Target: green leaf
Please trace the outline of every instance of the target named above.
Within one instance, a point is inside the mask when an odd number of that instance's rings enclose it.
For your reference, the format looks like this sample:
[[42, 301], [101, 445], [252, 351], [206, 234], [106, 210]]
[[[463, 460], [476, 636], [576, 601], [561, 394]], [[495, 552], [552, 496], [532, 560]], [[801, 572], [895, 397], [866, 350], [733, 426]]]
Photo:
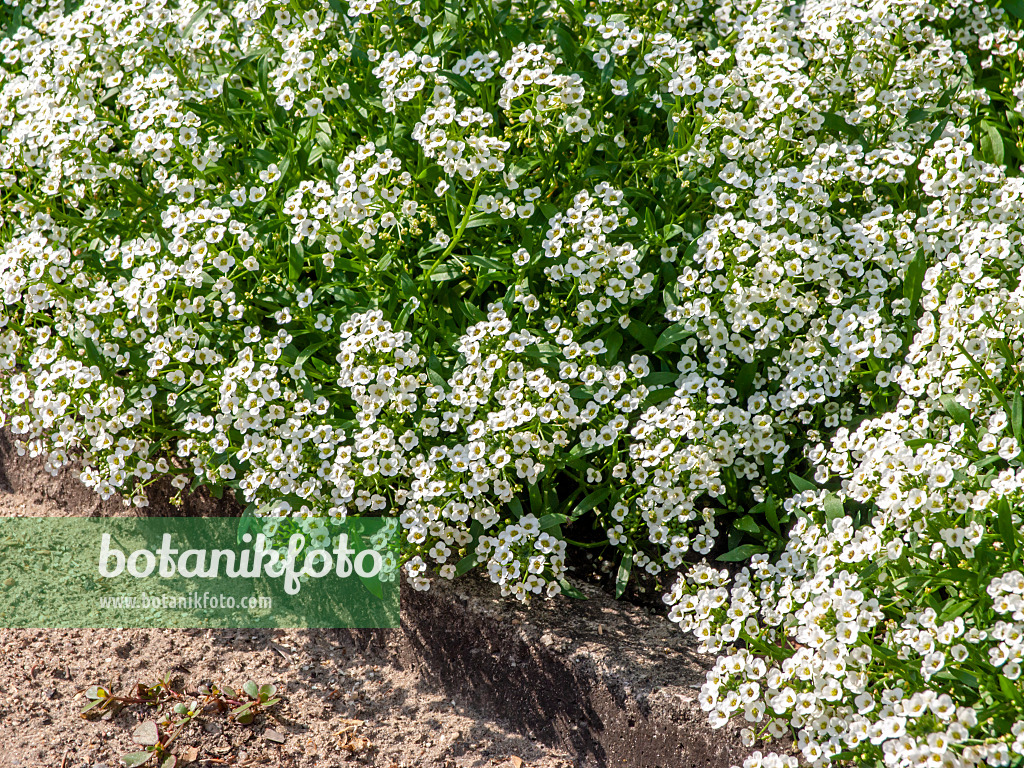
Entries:
[[508, 269], [506, 265], [491, 258], [474, 254], [467, 254], [461, 257], [465, 261], [490, 272], [506, 273]]
[[657, 227], [651, 208], [646, 208], [644, 215], [644, 225], [646, 234], [649, 239], [653, 239], [656, 237]]
[[181, 39], [187, 39], [190, 35], [192, 31], [210, 12], [216, 4], [209, 2], [200, 7], [191, 17], [182, 31], [180, 35]]
[[272, 684], [264, 684], [259, 687], [258, 695], [260, 699], [265, 701], [271, 697], [276, 693], [276, 686]]
[[979, 687], [979, 682], [976, 676], [970, 673], [965, 670], [954, 667], [947, 667], [946, 669], [958, 680], [964, 685], [975, 690]]
[[756, 361], [744, 364], [736, 377], [734, 384], [737, 391], [737, 396], [742, 402], [752, 392], [753, 386], [753, 382], [758, 370], [758, 363]]
[[657, 338], [648, 326], [644, 323], [636, 319], [632, 319], [627, 328], [628, 333], [642, 345], [644, 349], [653, 351], [657, 343]]
[[676, 372], [664, 371], [658, 371], [650, 374], [643, 380], [643, 384], [651, 389], [656, 386], [672, 384], [676, 381], [680, 374]]
[[531, 512], [539, 518], [544, 514], [544, 504], [540, 484], [535, 482], [528, 485]]
[[450, 262], [442, 265], [436, 269], [430, 276], [430, 280], [434, 282], [443, 282], [463, 277], [463, 271], [455, 264]]
[[242, 689], [247, 696], [254, 699], [258, 698], [259, 694], [259, 685], [253, 680], [251, 679], [246, 681]]
[[475, 100], [477, 96], [472, 84], [464, 77], [456, 74], [448, 70], [440, 70], [436, 73], [442, 76], [453, 85], [455, 89], [466, 95], [471, 99]]
[[666, 387], [651, 392], [644, 400], [641, 405], [642, 410], [671, 398], [676, 394], [676, 390], [671, 387]]
[[478, 560], [478, 555], [474, 552], [471, 553], [462, 558], [456, 565], [455, 574], [457, 576], [463, 575], [473, 568], [476, 564]]
[[962, 614], [977, 602], [975, 599], [966, 599], [968, 600], [956, 601], [952, 600], [948, 601], [948, 606], [941, 612], [939, 621], [944, 622], [954, 619]]
[[789, 476], [792, 485], [799, 491], [816, 491], [817, 487], [815, 484], [791, 472], [790, 471]]
[[570, 584], [567, 580], [563, 578], [558, 581], [562, 593], [575, 599], [586, 600], [586, 596], [579, 590]]
[[747, 560], [755, 554], [761, 554], [766, 552], [765, 548], [759, 545], [753, 544], [745, 544], [731, 550], [716, 559], [724, 562], [738, 562]]
[[623, 556], [618, 569], [616, 580], [615, 595], [616, 599], [620, 599], [624, 593], [626, 589], [631, 572], [633, 563], [633, 553], [631, 552]]
[[567, 26], [558, 21], [553, 27], [552, 31], [561, 53], [564, 60], [571, 62], [577, 61], [579, 55], [576, 40], [576, 36]]
[[153, 753], [146, 751], [140, 751], [122, 755], [119, 759], [122, 765], [128, 768], [134, 768], [142, 765], [149, 760]]
[[132, 736], [132, 740], [141, 745], [150, 746], [158, 744], [160, 739], [158, 727], [155, 721], [147, 720], [138, 725], [133, 732]]
[[606, 487], [594, 491], [589, 494], [580, 502], [569, 516], [567, 522], [571, 522], [577, 519], [581, 516], [606, 500], [611, 494], [611, 489]]
[[971, 417], [970, 411], [965, 407], [956, 401], [955, 396], [950, 394], [940, 396], [939, 401], [944, 409], [954, 421], [966, 427], [973, 434], [977, 434]]
[[583, 456], [596, 452], [599, 448], [599, 444], [595, 442], [589, 448], [585, 448], [582, 444], [578, 443], [571, 449], [568, 455], [569, 460], [577, 459]]
[[525, 513], [522, 503], [519, 498], [515, 497], [507, 504], [517, 519], [520, 519]]
[[923, 281], [927, 266], [924, 250], [920, 248], [911, 262], [907, 265], [904, 276], [904, 297], [910, 301], [911, 307], [911, 318], [915, 315], [923, 290]]
[[764, 510], [766, 518], [773, 531], [780, 536], [782, 535], [779, 520], [777, 514], [777, 506], [774, 496], [769, 495], [765, 500]]
[[937, 111], [918, 108], [910, 110], [907, 114], [907, 124], [909, 125], [929, 119], [935, 115]]
[[1007, 499], [1004, 498], [999, 501], [998, 508], [998, 527], [1008, 556], [1012, 556], [1016, 550], [1017, 544], [1017, 538], [1012, 519], [1012, 508]]
[[1004, 142], [1003, 138], [995, 124], [982, 119], [979, 126], [982, 133], [979, 144], [982, 159], [997, 165], [1003, 165], [1005, 157]]
[[1010, 15], [1019, 20], [1024, 20], [1024, 0], [1003, 0], [1001, 7]]
[[834, 136], [838, 137], [840, 134], [844, 134], [853, 139], [859, 139], [861, 136], [861, 131], [856, 127], [851, 125], [842, 117], [834, 113], [823, 113], [823, 117], [825, 129]]
[[693, 335], [693, 331], [687, 330], [683, 323], [677, 323], [668, 327], [657, 339], [651, 351], [656, 353], [685, 338]]
[[608, 335], [605, 341], [607, 350], [606, 355], [606, 364], [610, 366], [614, 364], [618, 359], [618, 352], [621, 347], [623, 340], [622, 336], [619, 332], [615, 331]]
[[1013, 395], [1011, 410], [1011, 423], [1012, 433], [1019, 443], [1024, 441], [1024, 435], [1021, 434], [1024, 429], [1024, 400], [1020, 391], [1018, 391]]
[[754, 535], [759, 535], [762, 531], [751, 515], [746, 515], [735, 522], [733, 527], [741, 531]]
[[105, 703], [105, 699], [94, 699], [84, 706], [80, 711], [81, 715]]
[[825, 498], [823, 505], [827, 521], [831, 523], [835, 520], [844, 516], [844, 505], [842, 500], [834, 493], [828, 493]]
[[539, 518], [539, 528], [542, 532], [556, 527], [569, 521], [569, 517], [564, 514], [558, 513], [549, 513]]
[[1020, 702], [1022, 698], [1021, 693], [1012, 682], [1002, 675], [998, 675], [998, 677], [1000, 688], [1004, 696], [1008, 699], [1015, 702]]
[[294, 283], [298, 281], [301, 276], [305, 261], [305, 254], [303, 244], [300, 242], [290, 246], [288, 268], [289, 279]]
[[454, 237], [460, 218], [458, 211], [454, 194], [446, 193], [445, 200], [446, 214], [450, 225], [452, 236]]

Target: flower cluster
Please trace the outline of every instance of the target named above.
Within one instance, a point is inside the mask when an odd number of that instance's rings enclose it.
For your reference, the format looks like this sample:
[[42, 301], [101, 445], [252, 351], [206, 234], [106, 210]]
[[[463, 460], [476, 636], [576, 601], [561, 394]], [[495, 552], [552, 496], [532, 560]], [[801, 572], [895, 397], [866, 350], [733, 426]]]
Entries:
[[[800, 761], [816, 766], [852, 759], [896, 765], [1001, 765], [1024, 752], [1022, 553], [1024, 288], [1024, 185], [1015, 171], [1022, 86], [1016, 6], [968, 0], [701, 0], [604, 3], [471, 0], [458, 20], [432, 0], [331, 1], [2, 0], [0, 11], [0, 416], [21, 452], [43, 457], [51, 472], [78, 461], [84, 484], [142, 507], [154, 482], [231, 489], [267, 533], [282, 541], [299, 529], [315, 542], [357, 515], [397, 519], [404, 571], [415, 589], [477, 569], [519, 600], [564, 592], [576, 544], [618, 564], [620, 592], [633, 580], [663, 585], [671, 618], [719, 657], [701, 696], [714, 725], [742, 717], [750, 746], [794, 733]], [[755, 752], [746, 768], [795, 766], [796, 756]], [[712, 555], [741, 564], [734, 572], [697, 559]]]

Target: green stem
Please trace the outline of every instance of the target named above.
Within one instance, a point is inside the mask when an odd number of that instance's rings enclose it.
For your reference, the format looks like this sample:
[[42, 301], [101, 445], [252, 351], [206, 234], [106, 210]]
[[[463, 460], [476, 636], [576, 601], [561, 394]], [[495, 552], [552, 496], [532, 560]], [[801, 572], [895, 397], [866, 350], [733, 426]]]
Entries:
[[472, 192], [470, 200], [465, 209], [463, 217], [454, 234], [448, 246], [438, 259], [434, 262], [425, 274], [424, 279], [429, 281], [430, 277], [436, 269], [452, 252], [460, 240], [474, 209], [478, 194], [482, 181], [482, 174], [477, 176]]

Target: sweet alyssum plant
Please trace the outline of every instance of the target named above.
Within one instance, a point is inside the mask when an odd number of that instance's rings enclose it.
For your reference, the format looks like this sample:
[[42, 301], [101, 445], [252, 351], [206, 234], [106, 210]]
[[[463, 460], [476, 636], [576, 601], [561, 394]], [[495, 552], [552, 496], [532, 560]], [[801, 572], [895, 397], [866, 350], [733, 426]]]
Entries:
[[[1013, 134], [1020, 123], [1019, 3], [814, 1], [554, 2], [107, 2], [4, 4], [0, 54], [0, 288], [0, 415], [22, 449], [54, 470], [79, 459], [85, 484], [145, 507], [147, 486], [168, 475], [175, 487], [231, 488], [269, 535], [302, 530], [314, 544], [350, 514], [391, 514], [401, 521], [404, 569], [415, 588], [477, 568], [518, 599], [564, 591], [567, 548], [599, 544], [618, 569], [620, 591], [639, 570], [664, 583], [671, 616], [721, 657], [702, 694], [714, 723], [745, 717], [748, 744], [795, 733], [799, 759], [815, 766], [843, 760], [904, 765], [1003, 765], [1024, 755], [1024, 702], [1018, 684], [1024, 627], [1020, 501], [1022, 193]], [[750, 562], [735, 578], [698, 558], [727, 551], [724, 559]], [[798, 757], [754, 754], [747, 766], [793, 764]]]

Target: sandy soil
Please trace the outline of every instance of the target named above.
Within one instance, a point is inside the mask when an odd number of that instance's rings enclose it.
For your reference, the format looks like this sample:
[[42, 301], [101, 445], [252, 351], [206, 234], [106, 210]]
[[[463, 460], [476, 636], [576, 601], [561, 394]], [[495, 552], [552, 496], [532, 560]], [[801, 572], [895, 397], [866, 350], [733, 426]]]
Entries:
[[137, 681], [149, 685], [168, 672], [179, 690], [193, 691], [204, 682], [240, 686], [248, 679], [276, 684], [285, 700], [247, 726], [230, 723], [225, 715], [211, 715], [204, 724], [192, 723], [179, 740], [179, 754], [198, 754], [197, 765], [333, 766], [351, 764], [374, 766], [525, 766], [550, 767], [569, 765], [570, 760], [443, 696], [423, 684], [416, 670], [401, 667], [389, 654], [389, 630], [356, 633], [334, 630], [189, 631], [1, 630], [0, 638], [3, 660], [0, 670], [0, 744], [0, 765], [9, 768], [36, 766], [90, 767], [117, 766], [119, 755], [139, 749], [131, 740], [132, 731], [148, 714], [146, 705], [128, 705], [109, 719], [82, 719], [83, 691], [92, 684], [108, 685], [114, 692], [127, 693]]

